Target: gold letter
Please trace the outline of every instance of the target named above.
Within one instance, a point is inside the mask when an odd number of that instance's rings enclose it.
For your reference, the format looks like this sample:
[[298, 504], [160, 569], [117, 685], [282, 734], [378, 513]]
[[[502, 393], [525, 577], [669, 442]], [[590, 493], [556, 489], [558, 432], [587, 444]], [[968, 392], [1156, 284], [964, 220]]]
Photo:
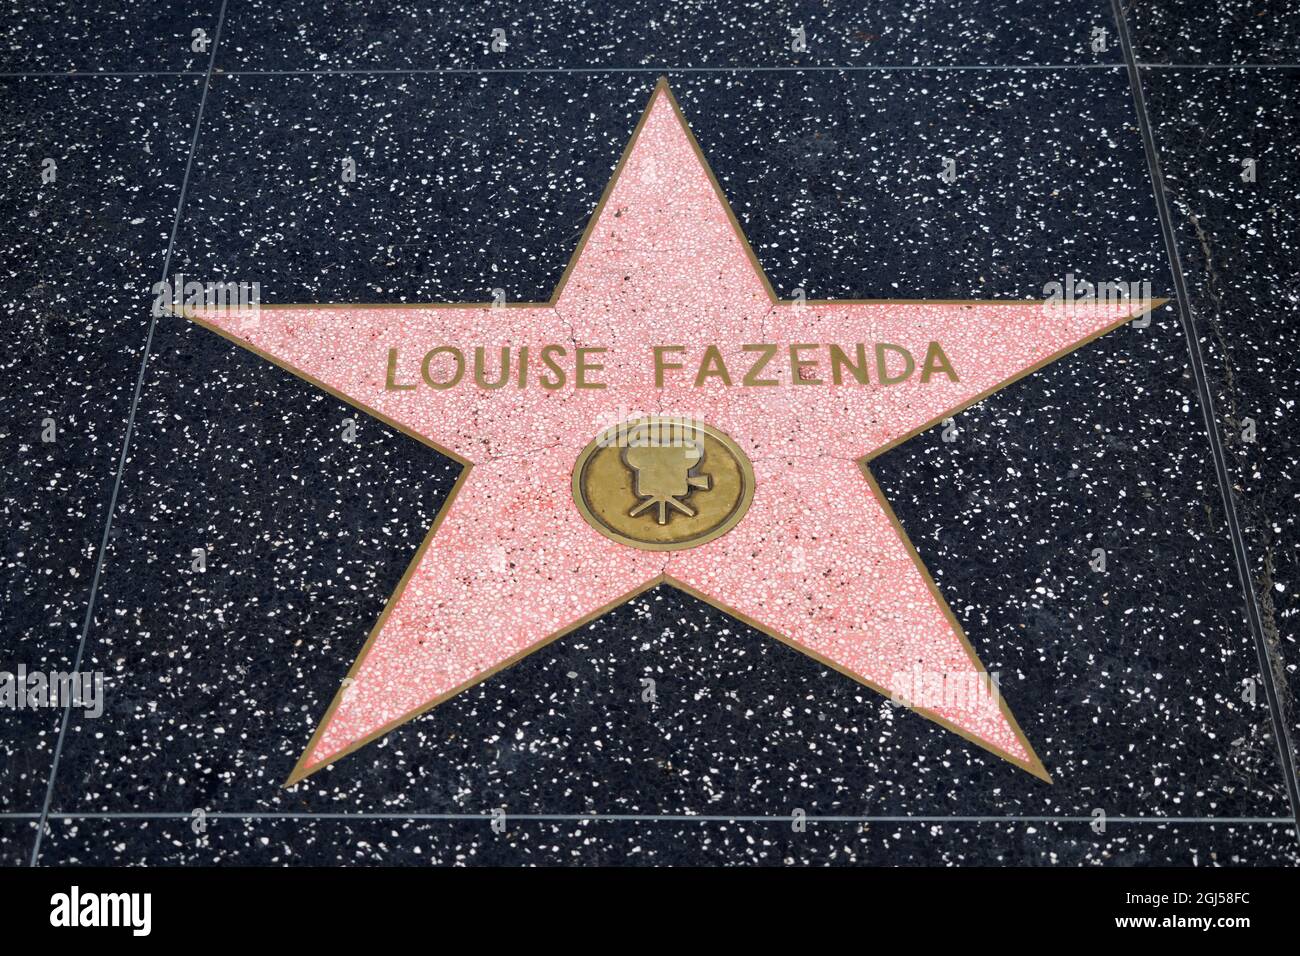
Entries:
[[[449, 388], [457, 384], [463, 375], [465, 365], [463, 355], [458, 348], [442, 346], [434, 349], [425, 354], [421, 367], [422, 375], [427, 384], [436, 389], [444, 389]], [[446, 353], [452, 355], [456, 364], [456, 371], [453, 377], [445, 382], [435, 382], [430, 373], [430, 363], [438, 353]]]
[[928, 347], [920, 377], [921, 383], [926, 383], [934, 372], [942, 371], [948, 376], [949, 380], [955, 382], [959, 381], [958, 377], [942, 348], [937, 341], [931, 341]]
[[720, 377], [725, 387], [730, 387], [732, 383], [727, 369], [723, 361], [719, 348], [715, 345], [707, 346], [694, 382], [695, 387], [701, 387], [707, 378], [714, 377]]
[[[911, 375], [915, 367], [914, 359], [908, 350], [900, 346], [887, 343], [877, 343], [875, 348], [877, 369], [877, 382], [882, 385], [890, 385], [903, 382]], [[898, 377], [890, 377], [887, 372], [885, 353], [886, 348], [902, 355], [905, 363], [903, 372]]]
[[485, 359], [485, 349], [481, 345], [475, 348], [474, 371], [474, 378], [477, 385], [482, 388], [495, 389], [504, 386], [509, 376], [509, 347], [504, 345], [501, 349], [501, 366], [499, 380], [491, 383], [487, 382], [484, 369]]
[[670, 369], [680, 369], [682, 365], [674, 363], [668, 363], [664, 361], [664, 353], [669, 351], [684, 352], [685, 346], [654, 346], [655, 372], [655, 382], [657, 388], [664, 388], [664, 371]]
[[815, 368], [818, 364], [818, 360], [800, 360], [799, 355], [799, 350], [818, 348], [817, 344], [793, 344], [789, 346], [792, 380], [796, 384], [825, 384], [821, 378], [802, 378], [801, 371], [805, 368]]
[[526, 387], [527, 377], [528, 351], [528, 346], [524, 346], [519, 349], [519, 361], [517, 377], [517, 387], [521, 389]]
[[581, 388], [602, 389], [606, 387], [604, 382], [587, 382], [584, 375], [588, 371], [599, 371], [604, 369], [603, 364], [587, 363], [586, 358], [587, 353], [602, 353], [608, 350], [602, 347], [578, 347], [576, 353], [575, 388]]
[[842, 383], [842, 366], [847, 368], [859, 384], [869, 384], [864, 343], [856, 343], [856, 350], [857, 364], [849, 361], [847, 356], [837, 345], [830, 345], [830, 356], [832, 364], [832, 376], [833, 384], [838, 385]]
[[777, 350], [777, 345], [761, 344], [747, 344], [742, 346], [742, 352], [760, 352], [759, 357], [747, 372], [742, 382], [743, 386], [777, 386], [780, 382], [776, 379], [761, 379], [757, 377], [775, 355]]
[[409, 390], [414, 389], [418, 386], [411, 384], [399, 384], [394, 381], [398, 356], [398, 350], [390, 347], [388, 356], [386, 381], [385, 390]]
[[554, 390], [561, 388], [565, 383], [566, 375], [563, 369], [556, 365], [551, 356], [555, 353], [563, 357], [566, 353], [566, 349], [558, 345], [547, 345], [542, 348], [542, 358], [543, 364], [557, 375], [553, 381], [548, 381], [544, 374], [541, 382], [543, 389]]

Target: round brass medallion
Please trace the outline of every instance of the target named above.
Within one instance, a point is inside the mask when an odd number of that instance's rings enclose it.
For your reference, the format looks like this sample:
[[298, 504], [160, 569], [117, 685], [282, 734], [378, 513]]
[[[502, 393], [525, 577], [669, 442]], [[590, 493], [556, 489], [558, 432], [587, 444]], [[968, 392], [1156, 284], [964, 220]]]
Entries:
[[579, 455], [573, 472], [572, 489], [577, 507], [589, 524], [609, 538], [640, 549], [658, 551], [687, 549], [711, 541], [735, 527], [750, 506], [754, 491], [754, 473], [749, 459], [730, 437], [713, 427], [690, 419], [667, 416], [652, 416], [618, 424], [602, 432]]

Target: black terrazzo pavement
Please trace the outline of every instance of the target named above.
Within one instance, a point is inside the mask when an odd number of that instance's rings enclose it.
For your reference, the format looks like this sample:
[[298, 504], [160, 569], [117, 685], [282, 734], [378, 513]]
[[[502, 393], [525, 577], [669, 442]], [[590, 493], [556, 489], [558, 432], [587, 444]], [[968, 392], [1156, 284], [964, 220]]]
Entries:
[[[4, 278], [0, 401], [9, 412], [0, 424], [0, 512], [5, 526], [0, 548], [0, 640], [8, 672], [21, 662], [33, 671], [70, 670], [76, 653], [132, 393], [147, 334], [150, 286], [159, 280], [191, 137], [201, 81], [192, 78], [150, 77], [56, 78], [0, 78], [0, 147], [6, 156], [0, 176], [0, 272]], [[59, 717], [56, 711], [26, 711], [0, 715], [0, 811], [27, 809], [43, 802]], [[53, 159], [54, 182], [42, 183], [44, 160]]]
[[5, 0], [2, 10], [4, 28], [0, 42], [0, 72], [20, 73], [206, 71], [221, 5], [219, 0], [61, 0], [39, 3]]
[[1227, 2], [1207, 3], [1202, 0], [1129, 0], [1125, 6], [1139, 61], [1156, 64], [1300, 64], [1300, 4], [1295, 0], [1231, 0]]
[[[1157, 121], [1155, 130], [1165, 162], [1166, 187], [1179, 229], [1179, 248], [1198, 323], [1243, 529], [1253, 562], [1252, 577], [1279, 681], [1283, 684], [1290, 732], [1300, 740], [1300, 570], [1300, 477], [1295, 418], [1300, 411], [1300, 187], [1296, 182], [1300, 141], [1295, 119], [1300, 98], [1300, 70], [1154, 71], [1144, 79]], [[1255, 182], [1242, 181], [1244, 159], [1255, 159]]]
[[1276, 863], [1293, 855], [1292, 834], [1282, 827], [1219, 824], [1197, 825], [1112, 826], [1100, 837], [1081, 822], [1066, 825], [1033, 821], [1012, 823], [893, 822], [809, 824], [806, 832], [794, 834], [789, 820], [752, 822], [508, 821], [505, 833], [494, 834], [487, 819], [470, 821], [207, 820], [203, 834], [194, 834], [192, 821], [52, 821], [43, 861], [49, 865], [119, 865], [135, 846], [148, 845], [155, 865], [233, 865], [264, 866], [493, 865], [498, 866], [625, 865], [797, 865], [958, 866], [978, 860], [986, 865], [1091, 865], [1146, 866], [1157, 860], [1185, 866], [1243, 866]]
[[[1023, 0], [960, 0], [942, 3], [867, 5], [850, 2], [791, 2], [684, 0], [673, 2], [572, 3], [559, 0], [491, 6], [452, 3], [431, 11], [416, 4], [361, 0], [252, 0], [233, 11], [217, 62], [222, 70], [526, 69], [783, 67], [833, 67], [874, 65], [1119, 63], [1120, 57], [1109, 5], [1103, 0], [1027, 2]], [[1093, 27], [1108, 29], [1110, 41], [1100, 52], [1093, 49]], [[505, 50], [493, 52], [493, 30], [504, 30]], [[804, 50], [795, 50], [795, 28], [803, 28]]]
[[[874, 474], [1056, 782], [1049, 786], [694, 599], [662, 587], [592, 623], [288, 791], [280, 787], [456, 477], [456, 465], [203, 329], [165, 318], [156, 329], [82, 664], [107, 674], [107, 711], [98, 721], [71, 714], [48, 807], [45, 800], [60, 714], [0, 715], [0, 862], [26, 864], [43, 813], [42, 864], [749, 863], [1263, 864], [1300, 861], [1269, 708], [1241, 697], [1258, 668], [1186, 347], [1172, 303], [1145, 329], [1125, 327], [959, 415], [957, 442], [927, 432], [875, 461]], [[468, 43], [492, 18], [371, 6], [229, 2], [189, 179], [171, 271], [261, 283], [264, 302], [481, 300], [496, 285], [516, 300], [548, 297], [657, 78], [653, 71], [563, 73], [548, 68], [650, 65], [876, 66], [978, 64], [995, 69], [669, 71], [669, 79], [775, 288], [820, 297], [1034, 298], [1063, 273], [1151, 282], [1156, 296], [1173, 294], [1133, 102], [1108, 5], [1012, 3], [800, 13], [814, 42], [804, 58], [783, 59], [784, 8], [684, 4], [662, 22], [654, 11], [505, 12], [512, 44], [504, 55]], [[96, 423], [36, 461], [16, 454], [15, 424], [4, 438], [6, 659], [67, 668], [76, 650], [157, 278], [206, 76], [6, 80], [8, 90], [32, 86], [2, 118], [5, 150], [26, 158], [53, 126], [96, 158], [57, 184], [85, 222], [50, 255], [44, 232], [9, 240], [15, 263], [35, 261], [77, 296], [20, 299], [19, 364], [5, 367], [6, 398], [17, 408], [55, 377], [60, 404]], [[1292, 72], [1143, 71], [1165, 169], [1213, 224], [1214, 274], [1200, 282], [1190, 241], [1182, 247], [1204, 345], [1225, 433], [1244, 407], [1261, 409], [1259, 443], [1229, 450], [1254, 571], [1287, 586], [1295, 560], [1293, 448], [1284, 440], [1296, 353], [1285, 308], [1262, 309], [1294, 275], [1295, 187], [1264, 171], [1295, 163]], [[1294, 589], [1273, 590], [1277, 675], [1295, 689]], [[853, 817], [952, 816], [981, 820], [825, 822], [791, 833], [792, 810]], [[1242, 194], [1231, 158], [1243, 138], [1263, 158], [1257, 191]], [[367, 72], [502, 64], [534, 73]], [[1155, 21], [1146, 7], [1131, 12], [1141, 60]], [[136, 164], [133, 192], [113, 178], [115, 149]], [[40, 180], [23, 160], [7, 176], [34, 195]], [[529, 820], [592, 813], [659, 817], [652, 820]], [[480, 815], [502, 806], [513, 815], [500, 835]], [[1089, 49], [1092, 25], [1110, 29], [1107, 52]], [[129, 43], [100, 58], [118, 65], [140, 55]], [[357, 182], [338, 182], [342, 157], [358, 160]], [[39, 206], [6, 190], [14, 219]], [[955, 184], [936, 178], [945, 156], [959, 161]], [[640, 677], [656, 678], [657, 702], [642, 703]], [[1102, 835], [1088, 825], [1098, 807], [1113, 819]], [[1109, 551], [1104, 574], [1087, 565], [1097, 546]], [[192, 548], [208, 550], [206, 572], [191, 570]], [[357, 442], [342, 440], [343, 419], [356, 417]], [[699, 814], [767, 820], [681, 821]], [[7, 69], [36, 70], [30, 50]]]

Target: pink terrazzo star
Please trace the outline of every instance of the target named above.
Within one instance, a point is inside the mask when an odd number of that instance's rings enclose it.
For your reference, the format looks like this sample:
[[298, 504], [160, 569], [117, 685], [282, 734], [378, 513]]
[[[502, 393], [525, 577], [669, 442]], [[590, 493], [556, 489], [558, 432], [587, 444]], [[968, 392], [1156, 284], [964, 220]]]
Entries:
[[[263, 307], [256, 320], [240, 313], [192, 309], [190, 317], [465, 464], [465, 470], [288, 781], [290, 785], [639, 593], [664, 581], [684, 589], [922, 714], [1039, 777], [1050, 778], [999, 694], [961, 692], [982, 686], [983, 668], [864, 465], [867, 459], [1137, 315], [1131, 304], [1081, 304], [1051, 312], [1038, 302], [782, 302], [774, 296], [664, 81], [660, 82], [552, 302], [526, 305], [310, 306]], [[576, 457], [603, 427], [640, 413], [689, 414], [728, 433], [754, 463], [755, 491], [751, 509], [733, 530], [697, 548], [671, 552], [644, 551], [606, 538], [582, 519], [569, 486]], [[437, 390], [421, 383], [420, 358], [438, 345], [460, 348], [468, 360], [481, 345], [496, 363], [502, 346], [527, 347], [535, 362], [546, 344], [567, 347], [567, 386], [476, 387], [470, 366], [458, 386]], [[787, 355], [792, 343], [894, 343], [917, 357], [918, 372], [899, 384], [845, 382], [832, 384], [824, 344], [801, 353], [822, 362], [793, 375]], [[746, 388], [738, 381], [752, 359], [743, 344], [779, 343], [781, 359], [764, 372], [776, 385]], [[699, 356], [712, 343], [735, 368], [730, 388], [716, 375], [696, 385]], [[578, 347], [605, 348], [591, 357], [604, 388], [574, 389], [573, 352]], [[935, 373], [922, 383], [919, 362], [937, 340], [958, 377]], [[653, 346], [685, 346], [671, 358], [683, 364], [656, 387]], [[443, 382], [453, 369], [445, 353], [429, 366], [432, 378]], [[393, 348], [403, 363], [389, 370]]]

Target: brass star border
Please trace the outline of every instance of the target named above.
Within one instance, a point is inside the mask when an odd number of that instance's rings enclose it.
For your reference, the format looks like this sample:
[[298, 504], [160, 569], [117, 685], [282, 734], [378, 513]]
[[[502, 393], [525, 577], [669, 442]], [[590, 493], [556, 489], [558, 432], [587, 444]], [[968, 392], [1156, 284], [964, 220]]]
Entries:
[[[190, 320], [460, 464], [461, 472], [290, 775], [283, 785], [288, 789], [339, 760], [611, 611], [660, 585], [670, 585], [888, 698], [892, 692], [851, 672], [733, 608], [666, 574], [658, 575], [460, 685], [397, 718], [333, 755], [329, 760], [309, 768], [310, 756], [440, 527], [474, 466], [473, 462], [200, 317], [187, 306], [172, 310]], [[968, 399], [858, 459], [860, 471], [937, 604], [977, 670], [983, 667], [965, 632], [925, 566], [871, 470], [871, 461], [984, 399], [1169, 301], [1160, 297]], [[793, 307], [800, 303], [779, 298], [742, 228], [665, 77], [659, 78], [577, 245], [549, 299], [543, 302], [505, 302], [498, 307], [514, 308], [554, 307], [578, 262], [651, 111], [656, 95], [664, 92], [693, 149], [740, 244], [773, 306]], [[964, 730], [930, 709], [900, 701], [902, 705], [981, 748], [1049, 783], [1053, 780], [1000, 694], [998, 706], [1031, 759], [1021, 760]], [[295, 309], [421, 309], [491, 307], [491, 302], [449, 303], [354, 303], [261, 305], [260, 310]], [[1040, 300], [916, 299], [806, 299], [812, 305], [997, 304], [1046, 304]]]

